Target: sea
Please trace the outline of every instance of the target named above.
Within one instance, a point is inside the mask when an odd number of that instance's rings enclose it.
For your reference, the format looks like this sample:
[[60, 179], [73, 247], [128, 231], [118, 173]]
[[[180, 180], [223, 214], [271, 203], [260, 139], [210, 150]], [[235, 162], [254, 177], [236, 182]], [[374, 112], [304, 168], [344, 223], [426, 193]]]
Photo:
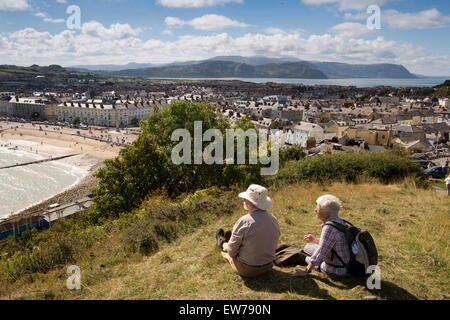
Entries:
[[[0, 169], [0, 218], [16, 213], [50, 198], [70, 188], [80, 182], [83, 177], [87, 175], [87, 170], [61, 161], [56, 161], [6, 169]], [[19, 150], [9, 150], [8, 148], [0, 146], [0, 168], [20, 163], [25, 163], [47, 158], [46, 156], [34, 154], [30, 152]]]
[[178, 79], [185, 80], [234, 80], [246, 82], [263, 83], [271, 82], [276, 83], [314, 85], [325, 85], [348, 86], [353, 86], [360, 88], [384, 86], [399, 87], [431, 87], [442, 84], [447, 80], [450, 80], [450, 76], [446, 77], [431, 77], [407, 79], [389, 79], [367, 78], [330, 79], [292, 79], [270, 78], [175, 78], [149, 78], [152, 79], [156, 79], [163, 80], [161, 79], [174, 80]]

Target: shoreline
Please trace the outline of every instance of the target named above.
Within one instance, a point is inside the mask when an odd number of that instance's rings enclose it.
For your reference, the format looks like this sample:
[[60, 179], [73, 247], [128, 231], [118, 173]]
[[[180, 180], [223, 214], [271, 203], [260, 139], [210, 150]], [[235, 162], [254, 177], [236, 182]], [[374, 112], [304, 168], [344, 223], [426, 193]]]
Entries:
[[100, 168], [103, 166], [101, 165], [97, 165], [96, 168], [91, 169], [87, 176], [82, 178], [74, 184], [57, 194], [41, 201], [21, 210], [14, 213], [13, 215], [25, 214], [38, 211], [45, 211], [49, 205], [56, 203], [60, 204], [62, 206], [83, 198], [87, 195], [92, 193], [92, 190], [96, 188], [99, 182], [97, 178], [96, 178], [91, 175]]
[[116, 157], [119, 153], [120, 147], [103, 142], [97, 141], [74, 135], [71, 133], [63, 133], [61, 129], [57, 133], [52, 125], [42, 131], [30, 128], [21, 128], [22, 124], [9, 122], [5, 128], [5, 122], [0, 122], [0, 145], [13, 146], [18, 146], [17, 150], [47, 158], [50, 157], [62, 156], [75, 153], [80, 154], [74, 157], [56, 161], [86, 172], [74, 183], [55, 195], [23, 208], [16, 211], [12, 215], [24, 214], [47, 209], [49, 205], [56, 203], [63, 205], [82, 199], [92, 192], [99, 184], [99, 180], [92, 175], [104, 165], [104, 160]]

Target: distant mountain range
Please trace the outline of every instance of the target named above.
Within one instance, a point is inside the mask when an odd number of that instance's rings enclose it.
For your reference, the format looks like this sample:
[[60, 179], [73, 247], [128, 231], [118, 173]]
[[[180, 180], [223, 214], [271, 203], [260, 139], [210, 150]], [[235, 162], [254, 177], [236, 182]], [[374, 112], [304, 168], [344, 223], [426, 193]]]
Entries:
[[223, 56], [206, 60], [179, 62], [163, 65], [130, 63], [126, 65], [97, 65], [68, 67], [67, 70], [86, 71], [115, 76], [137, 77], [180, 78], [227, 78], [231, 77], [244, 78], [288, 78], [311, 79], [348, 78], [389, 78], [393, 79], [418, 78], [401, 65], [391, 64], [351, 64], [332, 62], [322, 62], [304, 61], [293, 58], [277, 58], [259, 57]]
[[302, 62], [296, 62], [279, 64], [275, 63], [266, 64], [255, 66], [247, 64], [228, 61], [209, 61], [201, 63], [188, 65], [158, 67], [139, 69], [132, 69], [110, 72], [111, 75], [118, 76], [145, 77], [194, 78], [227, 78], [231, 77], [246, 78], [298, 78], [321, 79], [326, 79], [327, 77], [324, 73]]

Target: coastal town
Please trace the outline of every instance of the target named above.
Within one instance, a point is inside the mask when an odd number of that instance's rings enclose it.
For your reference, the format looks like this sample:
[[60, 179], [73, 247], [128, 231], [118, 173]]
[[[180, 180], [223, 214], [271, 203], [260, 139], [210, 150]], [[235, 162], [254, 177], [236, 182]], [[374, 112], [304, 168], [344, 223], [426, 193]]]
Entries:
[[[129, 85], [114, 85], [111, 91], [101, 91], [102, 85], [94, 83], [84, 91], [76, 91], [77, 87], [66, 90], [31, 92], [0, 92], [0, 116], [2, 121], [32, 123], [42, 130], [51, 125], [57, 126], [51, 130], [72, 130], [76, 134], [120, 145], [130, 145], [133, 139], [127, 135], [131, 132], [139, 134], [139, 123], [157, 110], [165, 109], [172, 101], [203, 101], [209, 103], [232, 124], [242, 117], [249, 117], [257, 129], [267, 129], [272, 139], [276, 139], [281, 147], [296, 146], [319, 153], [339, 151], [366, 150], [379, 151], [394, 147], [421, 150], [425, 152], [448, 147], [450, 128], [450, 101], [449, 97], [437, 98], [415, 98], [403, 93], [414, 90], [386, 87], [364, 88], [317, 85], [313, 86], [268, 83], [260, 84], [235, 81], [210, 81], [156, 80], [143, 83], [135, 80], [136, 89]], [[119, 137], [107, 133], [107, 128], [125, 133]], [[3, 122], [1, 130], [12, 126]]]
[[[248, 117], [257, 130], [265, 130], [271, 139], [276, 141], [281, 148], [300, 146], [309, 157], [330, 153], [345, 153], [361, 151], [378, 152], [394, 148], [413, 150], [416, 156], [414, 161], [419, 162], [424, 169], [436, 167], [429, 178], [440, 178], [446, 173], [435, 171], [439, 168], [448, 170], [450, 119], [450, 98], [416, 97], [418, 88], [402, 88], [384, 87], [358, 88], [351, 86], [314, 85], [267, 83], [261, 84], [239, 81], [205, 80], [151, 80], [129, 79], [125, 81], [116, 80], [108, 82], [94, 77], [94, 79], [80, 79], [64, 88], [53, 84], [52, 90], [34, 91], [41, 86], [33, 83], [31, 90], [22, 88], [16, 91], [0, 91], [0, 145], [10, 149], [34, 153], [45, 158], [39, 162], [64, 158], [66, 162], [80, 166], [87, 166], [91, 174], [103, 165], [104, 160], [116, 157], [121, 149], [131, 145], [141, 134], [139, 122], [158, 111], [166, 109], [171, 102], [180, 101], [208, 103], [232, 125], [241, 118]], [[69, 205], [82, 200], [99, 182], [88, 175], [83, 181], [72, 189], [69, 197], [57, 196], [14, 214], [14, 222], [26, 221], [22, 217], [39, 216], [51, 205]]]
[[[450, 1], [344, 0], [307, 0], [273, 1], [221, 0], [84, 1], [0, 0], [0, 267], [0, 300], [137, 301], [147, 311], [173, 319], [208, 317], [217, 319], [252, 316], [278, 319], [285, 314], [311, 313], [314, 317], [335, 318], [354, 309], [334, 308], [304, 308], [305, 300], [339, 301], [450, 300], [450, 43], [446, 41], [450, 28]], [[421, 304], [413, 303], [404, 310], [416, 314]], [[112, 303], [107, 310], [121, 309], [121, 303]], [[26, 312], [36, 314], [36, 308], [21, 308]], [[391, 314], [377, 307], [379, 314]], [[105, 309], [96, 308], [105, 318]], [[17, 313], [17, 302], [10, 307]]]

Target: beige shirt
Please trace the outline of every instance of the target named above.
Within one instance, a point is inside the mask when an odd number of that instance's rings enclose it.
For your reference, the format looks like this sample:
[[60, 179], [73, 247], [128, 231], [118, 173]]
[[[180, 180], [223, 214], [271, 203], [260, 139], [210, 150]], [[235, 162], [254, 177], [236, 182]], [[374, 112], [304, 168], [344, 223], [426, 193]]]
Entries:
[[236, 223], [233, 229], [232, 235], [229, 242], [223, 247], [232, 258], [237, 258], [239, 261], [251, 266], [262, 266], [273, 262], [275, 258], [275, 251], [277, 247], [280, 234], [280, 229], [277, 219], [271, 214], [266, 211], [258, 209], [254, 209], [251, 213], [240, 218]]

